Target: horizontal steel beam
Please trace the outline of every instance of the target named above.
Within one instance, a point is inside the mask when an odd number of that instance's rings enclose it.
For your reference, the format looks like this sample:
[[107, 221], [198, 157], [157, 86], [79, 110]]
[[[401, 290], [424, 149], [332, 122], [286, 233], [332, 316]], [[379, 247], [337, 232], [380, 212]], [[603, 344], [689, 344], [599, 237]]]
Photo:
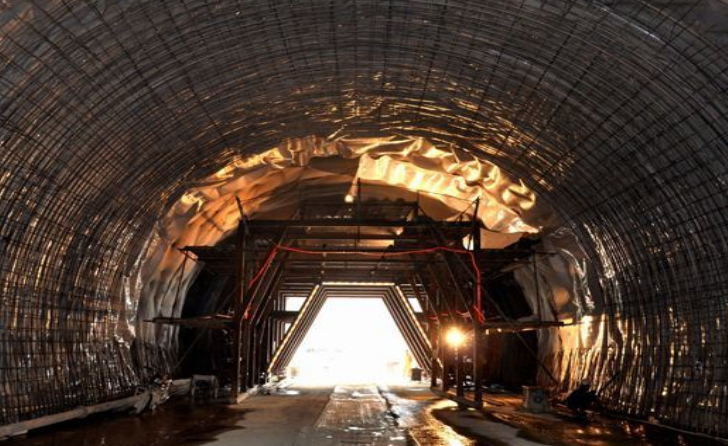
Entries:
[[433, 224], [442, 228], [456, 228], [471, 229], [473, 224], [471, 221], [432, 221], [410, 220], [386, 220], [385, 218], [367, 219], [343, 218], [327, 218], [325, 219], [280, 220], [249, 220], [247, 223], [252, 231], [258, 228], [283, 227], [354, 227], [358, 226], [365, 227], [420, 227], [426, 230], [430, 228]]

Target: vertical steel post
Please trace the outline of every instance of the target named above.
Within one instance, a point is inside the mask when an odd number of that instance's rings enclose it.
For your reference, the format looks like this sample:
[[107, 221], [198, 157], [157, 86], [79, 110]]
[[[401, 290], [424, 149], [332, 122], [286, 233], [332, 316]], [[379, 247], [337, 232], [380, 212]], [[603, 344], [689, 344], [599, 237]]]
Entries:
[[356, 208], [357, 230], [357, 234], [355, 242], [355, 247], [358, 247], [360, 241], [361, 235], [361, 211], [362, 197], [361, 180], [357, 178], [357, 199]]
[[[472, 378], [474, 386], [474, 404], [479, 407], [482, 406], [483, 397], [482, 388], [482, 367], [481, 352], [482, 348], [481, 339], [482, 328], [478, 314], [473, 320], [472, 362]], [[473, 216], [473, 223], [471, 237], [472, 251], [476, 262], [479, 262], [481, 245], [480, 228], [478, 213], [479, 212], [480, 198], [476, 198]], [[478, 284], [476, 280], [473, 287], [474, 291], [473, 298], [474, 305], [476, 303], [478, 290]], [[478, 311], [482, 311], [481, 307]]]
[[447, 392], [451, 386], [451, 382], [449, 372], [450, 361], [449, 358], [449, 352], [447, 347], [447, 343], [445, 339], [445, 334], [442, 329], [442, 326], [440, 326], [438, 332], [438, 343], [440, 347], [439, 350], [441, 358], [442, 368], [442, 374], [441, 385], [442, 391]]
[[460, 397], [464, 397], [465, 392], [464, 387], [465, 376], [463, 368], [463, 356], [459, 345], [454, 346], [455, 364], [455, 374], [456, 394]]
[[532, 261], [534, 283], [535, 291], [537, 320], [542, 321], [541, 299], [540, 295], [538, 270], [536, 257], [537, 255], [535, 250], [533, 250]]
[[246, 258], [247, 230], [241, 208], [241, 217], [239, 223], [237, 232], [236, 253], [236, 284], [235, 289], [237, 290], [234, 308], [233, 348], [232, 349], [233, 373], [231, 385], [232, 389], [231, 399], [236, 403], [241, 391], [241, 384], [245, 382], [241, 377], [242, 372], [245, 368], [241, 366], [241, 359], [243, 351], [242, 344], [243, 342], [242, 335], [244, 331], [244, 304], [246, 289]]
[[429, 321], [429, 330], [431, 345], [431, 366], [430, 368], [431, 388], [437, 388], [437, 382], [438, 374], [441, 374], [438, 364], [438, 350], [440, 347], [438, 342], [440, 327], [439, 321]]
[[482, 406], [483, 399], [482, 382], [482, 364], [481, 353], [482, 347], [481, 338], [482, 336], [479, 322], [474, 322], [473, 343], [473, 375], [472, 377], [474, 385], [474, 404], [479, 407]]

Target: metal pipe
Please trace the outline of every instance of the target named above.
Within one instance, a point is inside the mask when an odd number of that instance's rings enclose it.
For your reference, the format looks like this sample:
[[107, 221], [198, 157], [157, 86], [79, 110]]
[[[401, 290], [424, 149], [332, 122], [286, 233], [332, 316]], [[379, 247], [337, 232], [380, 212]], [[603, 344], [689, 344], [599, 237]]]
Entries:
[[0, 426], [0, 441], [27, 433], [28, 431], [76, 419], [84, 418], [90, 415], [106, 412], [127, 410], [132, 408], [138, 411], [143, 410], [152, 398], [152, 393], [148, 391], [141, 394], [98, 404], [89, 406], [82, 406], [65, 412], [41, 417], [30, 420], [12, 424]]

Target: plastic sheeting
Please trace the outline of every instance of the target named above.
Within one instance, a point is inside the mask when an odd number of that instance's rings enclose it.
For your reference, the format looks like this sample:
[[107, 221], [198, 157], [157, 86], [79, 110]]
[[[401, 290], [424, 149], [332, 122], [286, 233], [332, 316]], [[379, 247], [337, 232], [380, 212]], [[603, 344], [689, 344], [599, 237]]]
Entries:
[[[563, 328], [551, 328], [538, 331], [538, 352], [540, 359], [550, 370], [551, 375], [563, 382], [579, 381], [583, 376], [571, 377], [571, 373], [579, 373], [569, 367], [571, 359], [567, 356], [576, 352], [590, 351], [599, 344], [594, 337], [571, 335], [580, 332], [592, 324], [592, 314], [601, 314], [601, 303], [594, 298], [592, 290], [596, 288], [594, 283], [590, 284], [588, 269], [594, 267], [589, 265], [589, 260], [574, 233], [566, 227], [561, 227], [543, 237], [536, 248], [537, 254], [530, 262], [513, 269], [515, 279], [521, 286], [523, 293], [533, 312], [533, 316], [525, 318], [546, 321], [560, 321], [568, 324]], [[538, 380], [549, 387], [555, 385], [540, 367]]]
[[[534, 193], [494, 165], [457, 150], [439, 148], [420, 138], [338, 139], [309, 138], [290, 141], [255, 156], [233, 162], [185, 193], [171, 208], [152, 237], [149, 250], [143, 260], [138, 297], [139, 306], [135, 321], [129, 320], [130, 332], [137, 331], [138, 345], [173, 350], [176, 343], [176, 327], [146, 323], [155, 316], [180, 317], [186, 291], [196, 276], [198, 265], [184, 259], [178, 248], [190, 245], [213, 245], [231, 234], [237, 226], [239, 212], [236, 197], [240, 199], [249, 217], [269, 216], [285, 218], [300, 198], [301, 189], [313, 191], [331, 184], [350, 183], [349, 200], [356, 196], [358, 184], [363, 184], [363, 198], [397, 198], [405, 191], [418, 193], [424, 212], [438, 219], [454, 218], [462, 212], [473, 213], [473, 202], [479, 197], [478, 216], [485, 225], [481, 239], [483, 248], [502, 248], [516, 241], [525, 233], [542, 232], [542, 249], [549, 254], [539, 260], [540, 293], [537, 297], [533, 288], [533, 272], [527, 267], [516, 270], [516, 278], [522, 285], [533, 309], [542, 308], [542, 320], [577, 319], [595, 308], [586, 281], [586, 257], [573, 236], [549, 208], [538, 202]], [[541, 336], [540, 352], [545, 361], [555, 356], [563, 348], [557, 333], [544, 332]], [[164, 364], [152, 357], [145, 360], [157, 368]], [[335, 198], [344, 199], [339, 189], [334, 189]]]

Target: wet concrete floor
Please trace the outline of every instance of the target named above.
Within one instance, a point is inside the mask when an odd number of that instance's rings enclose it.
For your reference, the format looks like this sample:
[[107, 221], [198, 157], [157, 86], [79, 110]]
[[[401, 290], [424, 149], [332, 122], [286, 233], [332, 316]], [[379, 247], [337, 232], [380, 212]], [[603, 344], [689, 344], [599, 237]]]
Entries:
[[594, 420], [588, 424], [565, 420], [551, 414], [537, 415], [523, 413], [514, 408], [498, 409], [484, 413], [468, 410], [459, 410], [455, 404], [437, 397], [423, 386], [380, 386], [363, 384], [328, 387], [299, 386], [280, 390], [271, 395], [254, 395], [234, 407], [221, 404], [191, 404], [185, 401], [168, 402], [154, 412], [135, 416], [100, 416], [44, 429], [6, 443], [13, 446], [67, 445], [72, 446], [191, 446], [198, 445], [233, 446], [319, 446], [340, 445], [381, 446], [531, 446], [544, 445], [563, 446], [587, 445], [606, 446], [704, 446], [712, 443], [702, 440], [661, 432], [656, 435], [630, 424], [611, 420]]

